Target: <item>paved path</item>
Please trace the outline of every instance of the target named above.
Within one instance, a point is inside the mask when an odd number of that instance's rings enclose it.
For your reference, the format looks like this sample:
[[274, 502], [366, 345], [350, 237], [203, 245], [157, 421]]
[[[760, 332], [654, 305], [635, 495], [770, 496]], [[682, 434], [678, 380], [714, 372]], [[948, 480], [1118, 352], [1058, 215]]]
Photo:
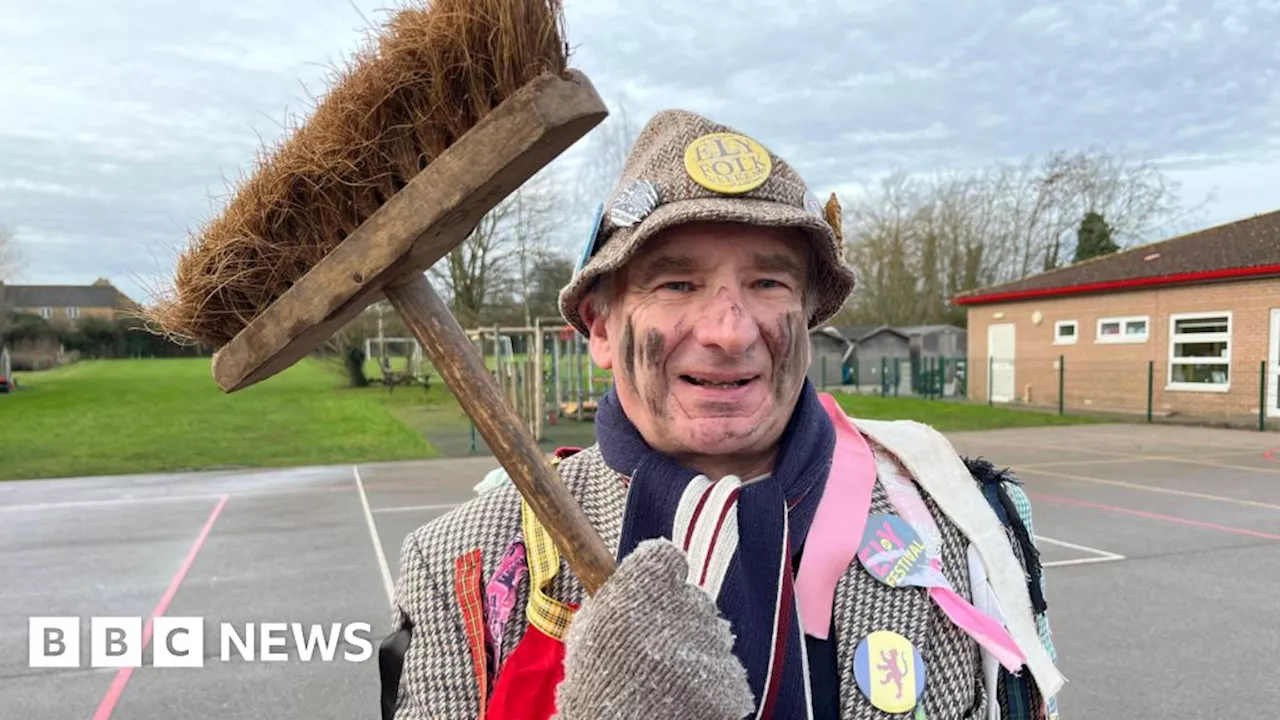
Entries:
[[[242, 632], [249, 623], [368, 624], [373, 647], [388, 629], [389, 583], [394, 583], [401, 541], [407, 533], [471, 496], [471, 487], [494, 465], [491, 458], [243, 472], [113, 477], [0, 483], [0, 718], [121, 720], [378, 718], [377, 654], [361, 662], [343, 660], [343, 653], [360, 647], [339, 643], [333, 661], [301, 662], [293, 639], [286, 641], [287, 662], [245, 661], [235, 649], [224, 662], [217, 624], [230, 623]], [[1280, 642], [1280, 627], [1263, 613], [1280, 593], [1280, 460], [1280, 435], [1142, 425], [1021, 429], [950, 436], [959, 449], [1016, 469], [1036, 504], [1036, 528], [1047, 564], [1052, 617], [1064, 671], [1071, 681], [1062, 699], [1067, 718], [1187, 719], [1250, 716], [1280, 704], [1280, 685], [1270, 681], [1267, 666]], [[153, 667], [154, 644], [148, 644], [140, 669], [89, 668], [89, 617], [112, 615], [140, 618], [197, 616], [206, 619], [203, 669]], [[81, 668], [28, 668], [28, 617], [81, 616]]]

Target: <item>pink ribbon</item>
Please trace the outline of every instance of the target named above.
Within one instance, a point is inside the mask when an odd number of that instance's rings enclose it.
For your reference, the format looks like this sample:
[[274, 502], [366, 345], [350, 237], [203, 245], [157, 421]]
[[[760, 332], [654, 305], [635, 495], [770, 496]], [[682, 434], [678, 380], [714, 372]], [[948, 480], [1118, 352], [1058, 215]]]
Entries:
[[[806, 634], [818, 639], [827, 639], [837, 584], [854, 560], [864, 532], [877, 473], [875, 458], [867, 442], [829, 393], [821, 393], [817, 396], [835, 426], [836, 441], [829, 478], [806, 541], [804, 554], [794, 585], [801, 622]], [[1025, 657], [1003, 625], [980, 611], [961, 597], [948, 585], [931, 585], [928, 589], [931, 598], [951, 621], [977, 642], [1011, 672], [1015, 672], [1025, 664]], [[936, 545], [940, 537], [936, 524], [915, 488], [903, 478], [881, 478], [892, 503], [930, 546], [931, 564], [940, 571]]]
[[828, 639], [836, 585], [854, 560], [870, 508], [871, 493], [876, 477], [874, 457], [865, 439], [855, 428], [830, 394], [820, 392], [819, 399], [835, 426], [836, 438], [831, 469], [825, 489], [806, 539], [804, 552], [794, 585], [802, 627], [808, 635], [818, 639]]
[[949, 587], [930, 586], [929, 595], [948, 617], [954, 623], [989, 652], [1008, 670], [1015, 673], [1025, 664], [1025, 657], [1005, 627], [970, 604]]
[[951, 621], [976, 641], [1011, 672], [1017, 672], [1025, 662], [1025, 657], [1005, 627], [975, 607], [956, 593], [941, 573], [941, 562], [936, 550], [942, 538], [935, 522], [914, 484], [904, 477], [892, 471], [880, 474], [880, 480], [891, 502], [907, 523], [921, 535], [927, 545], [931, 565], [937, 572], [932, 574], [935, 583], [940, 580], [942, 584], [929, 584], [929, 595]]

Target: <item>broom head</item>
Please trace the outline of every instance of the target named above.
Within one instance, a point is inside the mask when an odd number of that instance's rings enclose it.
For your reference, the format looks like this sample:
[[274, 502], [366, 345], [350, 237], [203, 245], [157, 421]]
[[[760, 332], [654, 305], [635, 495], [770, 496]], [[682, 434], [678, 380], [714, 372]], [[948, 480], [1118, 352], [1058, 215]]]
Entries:
[[[402, 8], [335, 78], [307, 121], [288, 133], [274, 149], [261, 151], [253, 173], [242, 179], [224, 210], [196, 232], [178, 260], [174, 286], [144, 313], [153, 330], [177, 342], [223, 348], [277, 301], [499, 106], [537, 79], [567, 81], [595, 96], [584, 76], [567, 71], [568, 51], [562, 34], [563, 18], [559, 0], [436, 0], [431, 6]], [[349, 292], [343, 303], [376, 301], [375, 292]], [[587, 116], [583, 134], [604, 117], [601, 105], [598, 119]], [[450, 191], [436, 184], [431, 198]], [[364, 308], [346, 308], [348, 319]], [[328, 336], [307, 339], [316, 346]], [[503, 195], [516, 187], [502, 187]]]

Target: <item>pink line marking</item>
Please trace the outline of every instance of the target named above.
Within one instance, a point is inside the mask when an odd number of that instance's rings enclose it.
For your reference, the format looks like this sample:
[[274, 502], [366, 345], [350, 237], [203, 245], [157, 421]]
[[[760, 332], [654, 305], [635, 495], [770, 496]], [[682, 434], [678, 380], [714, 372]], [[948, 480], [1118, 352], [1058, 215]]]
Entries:
[[1155, 520], [1191, 526], [1217, 530], [1228, 533], [1255, 537], [1272, 540], [1280, 541], [1280, 535], [1182, 518], [1113, 506], [1036, 493], [1028, 493], [1029, 497], [1056, 503], [1099, 509], [1124, 514]]
[[[150, 617], [146, 622], [143, 629], [142, 649], [145, 650], [151, 638], [155, 618], [164, 614], [209, 534], [214, 523], [228, 500], [229, 495], [223, 494], [213, 510], [188, 554]], [[112, 683], [94, 715], [92, 720], [109, 720], [115, 707], [132, 675], [135, 667], [122, 667], [117, 673]]]

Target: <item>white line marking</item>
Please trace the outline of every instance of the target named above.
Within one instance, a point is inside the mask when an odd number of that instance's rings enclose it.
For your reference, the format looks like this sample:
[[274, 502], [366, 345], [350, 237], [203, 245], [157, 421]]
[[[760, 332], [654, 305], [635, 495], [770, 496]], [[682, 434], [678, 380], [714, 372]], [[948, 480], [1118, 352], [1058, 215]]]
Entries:
[[1115, 557], [1104, 557], [1082, 558], [1066, 560], [1046, 562], [1042, 563], [1042, 567], [1054, 567], [1115, 562], [1124, 558], [1117, 556]]
[[1037, 540], [1060, 546], [1078, 550], [1100, 556], [1109, 557], [1121, 558], [1124, 557], [1118, 554], [1082, 545], [1054, 539], [1040, 535], [1036, 535]]
[[1082, 482], [1120, 487], [1143, 491], [1182, 496], [1274, 510], [1280, 510], [1280, 505], [1275, 504], [1173, 489], [1137, 483], [1133, 483], [1058, 472], [1022, 466], [1011, 466], [1016, 471], [1024, 471], [1028, 473]]
[[[1204, 454], [1193, 457], [1178, 455], [1122, 452], [1045, 444], [1026, 444], [1007, 441], [984, 439], [984, 442], [1005, 446], [1018, 447], [1022, 449], [1054, 451], [1112, 456], [1118, 459], [1109, 462], [1142, 461], [1168, 462], [1236, 470], [1241, 470], [1263, 474], [1280, 474], [1280, 468], [1254, 466], [1214, 462], [1203, 457], [1233, 456], [1258, 450], [1254, 448], [1249, 451]], [[1031, 468], [1076, 463], [1080, 461], [1066, 461], [1058, 462], [1050, 461], [1045, 463], [1034, 462], [1020, 466]]]
[[83, 507], [90, 507], [152, 503], [198, 501], [217, 500], [224, 494], [230, 494], [240, 498], [266, 497], [279, 495], [314, 494], [344, 491], [348, 488], [344, 485], [309, 488], [284, 488], [272, 490], [228, 490], [224, 493], [190, 494], [108, 498], [93, 500], [58, 501], [8, 504], [0, 504], [0, 511], [55, 510]]
[[384, 507], [372, 509], [372, 513], [384, 513], [403, 512], [422, 511], [445, 510], [451, 509], [457, 507], [458, 503], [451, 503], [447, 504], [434, 504], [407, 506], [402, 506]]
[[[1228, 453], [1207, 453], [1193, 458], [1171, 455], [1136, 455], [1105, 459], [1097, 459], [1039, 462], [1022, 465], [1019, 467], [1041, 468], [1067, 466], [1096, 465], [1105, 465], [1144, 462], [1177, 462], [1197, 464], [1206, 464], [1217, 467], [1252, 469], [1258, 469], [1251, 466], [1243, 466], [1209, 462], [1204, 458], [1225, 457], [1239, 457], [1242, 453], [1235, 451]], [[1275, 472], [1275, 469], [1261, 468], [1265, 472]]]
[[1096, 557], [1043, 562], [1042, 567], [1055, 567], [1112, 562], [1125, 559], [1123, 555], [1069, 542], [1058, 540], [1040, 535], [1035, 535], [1038, 541], [1094, 554]]
[[204, 501], [221, 498], [222, 494], [209, 494], [205, 495], [186, 495], [128, 498], [117, 498], [94, 500], [29, 503], [6, 505], [0, 505], [0, 512], [9, 511], [55, 510], [82, 507], [90, 507], [147, 503], [197, 501]]
[[353, 465], [352, 468], [367, 524], [383, 578], [389, 605], [394, 605], [394, 586], [389, 568], [367, 498], [358, 467]]

